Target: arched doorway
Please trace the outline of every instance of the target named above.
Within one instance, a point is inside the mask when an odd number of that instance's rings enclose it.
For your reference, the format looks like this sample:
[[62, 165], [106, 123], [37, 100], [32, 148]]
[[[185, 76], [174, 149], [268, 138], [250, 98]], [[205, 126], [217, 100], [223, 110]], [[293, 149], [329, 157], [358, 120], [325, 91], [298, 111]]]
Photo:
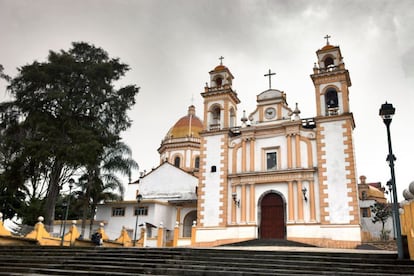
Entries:
[[260, 231], [259, 235], [261, 239], [284, 239], [286, 230], [285, 221], [284, 199], [280, 195], [276, 193], [269, 193], [262, 197], [260, 204]]
[[183, 224], [183, 237], [191, 237], [192, 228], [193, 222], [197, 220], [197, 211], [191, 211], [184, 217]]

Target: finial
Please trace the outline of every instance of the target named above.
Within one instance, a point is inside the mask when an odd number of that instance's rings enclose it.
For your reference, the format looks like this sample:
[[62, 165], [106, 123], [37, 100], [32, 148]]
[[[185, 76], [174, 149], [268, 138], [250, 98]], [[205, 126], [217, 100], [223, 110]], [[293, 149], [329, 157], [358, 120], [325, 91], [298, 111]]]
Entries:
[[296, 103], [296, 105], [295, 109], [292, 113], [292, 115], [293, 115], [295, 116], [291, 119], [294, 121], [298, 120], [300, 119], [299, 115], [301, 112], [298, 107], [298, 103]]
[[246, 122], [248, 121], [248, 118], [246, 116], [246, 112], [247, 111], [243, 110], [243, 115], [241, 119], [241, 120], [244, 126], [245, 124], [246, 126]]
[[329, 35], [327, 35], [324, 37], [326, 40], [327, 45], [329, 45], [329, 38], [331, 38], [331, 36]]
[[223, 65], [222, 61], [224, 58], [225, 57], [221, 56], [219, 58], [220, 61], [220, 65]]

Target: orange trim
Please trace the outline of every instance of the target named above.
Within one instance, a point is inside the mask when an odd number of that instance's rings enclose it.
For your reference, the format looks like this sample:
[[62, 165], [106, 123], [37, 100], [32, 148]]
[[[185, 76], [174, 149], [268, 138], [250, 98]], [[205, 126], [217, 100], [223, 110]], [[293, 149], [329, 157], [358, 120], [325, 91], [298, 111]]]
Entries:
[[300, 141], [300, 137], [299, 135], [295, 135], [295, 145], [296, 161], [296, 168], [300, 168], [301, 166], [301, 156]]
[[343, 101], [343, 111], [344, 113], [348, 113], [349, 111], [349, 92], [347, 83], [344, 79], [341, 83], [342, 103]]
[[191, 231], [191, 244], [193, 247], [196, 243], [196, 233], [197, 227], [194, 225], [193, 224]]
[[178, 243], [179, 235], [179, 226], [175, 226], [174, 230], [173, 241], [173, 247], [177, 247]]
[[346, 178], [350, 182], [347, 184], [348, 196], [353, 199], [349, 202], [350, 208], [350, 215], [354, 218], [349, 222], [352, 224], [359, 224], [360, 218], [358, 199], [357, 182], [355, 164], [354, 152], [352, 134], [352, 123], [348, 120], [344, 122], [343, 127], [345, 131], [343, 133], [345, 149], [344, 152], [344, 156], [348, 156], [345, 158], [345, 162], [349, 163], [349, 165], [345, 167], [347, 174]]
[[255, 167], [254, 169], [255, 163], [255, 157], [254, 159], [255, 153], [255, 139], [253, 138], [251, 138], [250, 141], [250, 171], [255, 171]]
[[277, 119], [280, 120], [282, 119], [282, 105], [283, 104], [279, 103], [277, 105]]
[[200, 173], [198, 186], [197, 207], [197, 225], [202, 226], [200, 227], [204, 226], [204, 209], [202, 206], [205, 202], [204, 197], [205, 199], [205, 184], [206, 164], [205, 159], [206, 161], [205, 150], [205, 140], [202, 136], [200, 146], [200, 166], [199, 173]]
[[228, 153], [229, 149], [227, 143], [229, 137], [225, 133], [221, 139], [221, 155], [222, 159], [219, 172], [221, 173], [220, 180], [220, 184], [222, 188], [220, 192], [220, 197], [219, 202], [220, 206], [221, 214], [219, 217], [219, 225], [224, 227], [227, 223], [228, 215], [228, 177], [227, 179], [228, 173], [228, 158], [229, 160]]
[[288, 220], [291, 222], [295, 221], [294, 220], [294, 204], [293, 187], [293, 183], [294, 182], [290, 181], [288, 183]]
[[250, 221], [251, 223], [255, 222], [255, 186], [252, 184], [249, 185], [250, 199], [250, 208], [249, 213]]
[[325, 165], [326, 165], [325, 153], [324, 149], [326, 144], [321, 142], [326, 138], [324, 133], [325, 129], [322, 125], [318, 124], [316, 131], [316, 137], [318, 137], [317, 141], [317, 162], [318, 166], [319, 192], [320, 219], [321, 224], [327, 224], [330, 222], [325, 219], [329, 216], [328, 208], [324, 208], [328, 206], [326, 201], [328, 197], [325, 190], [327, 190], [327, 182], [326, 184], [327, 179], [325, 175], [326, 171]]
[[289, 169], [292, 168], [292, 148], [291, 137], [289, 134], [287, 137], [287, 164]]
[[297, 202], [298, 210], [298, 222], [303, 222], [304, 220], [303, 200], [302, 187], [302, 181], [298, 180], [300, 181], [297, 181], [297, 194], [298, 204]]
[[240, 148], [242, 145], [243, 144], [239, 143], [237, 144], [233, 147], [232, 156], [232, 173], [236, 173], [237, 171], [237, 153]]
[[315, 90], [316, 104], [317, 114], [318, 116], [322, 116], [321, 111], [321, 99], [320, 86], [319, 84], [315, 84]]
[[229, 126], [229, 105], [228, 101], [224, 101], [224, 110], [222, 110], [224, 116], [223, 117], [224, 121], [223, 124], [223, 128], [228, 128]]
[[157, 243], [157, 247], [162, 247], [164, 246], [163, 242], [163, 238], [164, 230], [163, 226], [161, 226], [158, 228]]
[[315, 199], [316, 201], [315, 196], [314, 185], [314, 181], [309, 181], [309, 189], [310, 213], [310, 221], [312, 222], [316, 222], [316, 216]]
[[[232, 224], [236, 224], [236, 207], [233, 201], [231, 204], [231, 222]], [[232, 194], [236, 193], [236, 186], [232, 186]]]
[[242, 165], [241, 163], [242, 168], [242, 172], [246, 172], [246, 140], [244, 139], [242, 139]]
[[240, 205], [241, 209], [241, 223], [245, 223], [246, 221], [246, 209], [247, 205], [246, 198], [246, 185], [242, 185], [241, 188], [241, 207]]

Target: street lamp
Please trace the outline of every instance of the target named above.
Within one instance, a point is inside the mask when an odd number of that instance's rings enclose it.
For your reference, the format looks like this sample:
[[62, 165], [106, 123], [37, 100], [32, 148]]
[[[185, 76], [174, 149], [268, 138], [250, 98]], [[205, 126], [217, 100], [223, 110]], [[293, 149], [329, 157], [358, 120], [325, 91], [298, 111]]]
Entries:
[[394, 163], [396, 159], [393, 153], [392, 149], [390, 129], [390, 125], [392, 120], [392, 118], [395, 113], [395, 108], [389, 103], [385, 102], [381, 107], [379, 111], [379, 114], [382, 118], [387, 130], [388, 146], [389, 153], [386, 160], [389, 164], [391, 173], [391, 181], [393, 204], [393, 210], [395, 225], [398, 256], [399, 259], [403, 259], [403, 246], [402, 241], [400, 221], [399, 210], [399, 205], [397, 197], [396, 184], [395, 178]]
[[64, 221], [62, 234], [61, 239], [61, 246], [65, 245], [64, 244], [64, 239], [66, 224], [67, 219], [69, 210], [71, 195], [71, 191], [73, 187], [74, 181], [71, 177], [68, 182], [69, 182], [69, 197], [66, 205], [66, 209]]
[[136, 244], [137, 234], [138, 223], [139, 207], [140, 203], [142, 199], [142, 195], [140, 194], [138, 194], [136, 198], [138, 205], [137, 203], [136, 215], [136, 219], [134, 235], [133, 245], [135, 248]]

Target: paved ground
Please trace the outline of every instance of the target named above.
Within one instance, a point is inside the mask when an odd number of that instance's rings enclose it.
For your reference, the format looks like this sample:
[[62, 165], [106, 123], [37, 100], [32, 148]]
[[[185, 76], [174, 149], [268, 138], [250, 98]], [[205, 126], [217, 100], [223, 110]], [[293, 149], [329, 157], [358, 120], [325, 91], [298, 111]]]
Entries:
[[276, 240], [252, 240], [216, 247], [216, 249], [221, 249], [228, 250], [232, 249], [249, 250], [272, 251], [286, 251], [309, 252], [335, 252], [362, 253], [371, 254], [375, 253], [384, 254], [396, 254], [397, 252], [396, 242], [393, 240], [382, 242], [381, 241], [375, 242], [365, 243], [354, 249], [326, 248], [317, 247], [312, 245], [306, 244], [285, 240]]
[[230, 246], [223, 246], [219, 247], [215, 247], [215, 249], [232, 250], [247, 250], [270, 251], [292, 251], [303, 252], [328, 252], [349, 253], [353, 253], [374, 254], [372, 253], [381, 254], [395, 254], [398, 252], [394, 251], [377, 249], [351, 249], [331, 248], [309, 247], [305, 247], [283, 246], [236, 246], [238, 247]]

